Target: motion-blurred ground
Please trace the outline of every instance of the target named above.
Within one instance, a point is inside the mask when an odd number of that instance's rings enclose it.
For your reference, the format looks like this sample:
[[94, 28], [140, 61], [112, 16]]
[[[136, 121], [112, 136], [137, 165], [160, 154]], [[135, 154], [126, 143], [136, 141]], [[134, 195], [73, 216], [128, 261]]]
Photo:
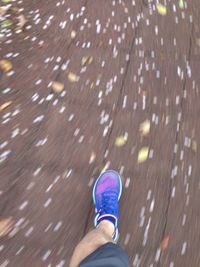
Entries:
[[0, 267], [40, 267], [68, 266], [71, 254], [75, 245], [92, 226], [93, 209], [91, 192], [94, 181], [102, 170], [108, 168], [115, 169], [121, 173], [124, 185], [124, 189], [120, 208], [120, 243], [128, 252], [132, 267], [200, 267], [200, 212], [199, 203], [200, 191], [199, 168], [200, 152], [199, 148], [200, 128], [199, 118], [200, 106], [199, 92], [200, 84], [200, 11], [199, 0], [162, 0], [159, 5], [156, 0], [143, 1], [131, 0], [88, 0], [24, 1], [0, 0], [0, 180]]

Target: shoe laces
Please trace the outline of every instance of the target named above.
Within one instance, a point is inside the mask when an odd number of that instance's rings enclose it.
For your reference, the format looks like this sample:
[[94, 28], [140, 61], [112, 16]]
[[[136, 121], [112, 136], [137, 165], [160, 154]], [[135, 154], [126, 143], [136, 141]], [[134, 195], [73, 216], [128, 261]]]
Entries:
[[100, 208], [100, 210], [103, 211], [99, 213], [103, 214], [105, 213], [109, 214], [112, 213], [110, 214], [114, 213], [112, 212], [118, 209], [118, 193], [115, 191], [106, 191], [104, 192], [103, 192], [102, 196], [103, 200], [101, 205]]

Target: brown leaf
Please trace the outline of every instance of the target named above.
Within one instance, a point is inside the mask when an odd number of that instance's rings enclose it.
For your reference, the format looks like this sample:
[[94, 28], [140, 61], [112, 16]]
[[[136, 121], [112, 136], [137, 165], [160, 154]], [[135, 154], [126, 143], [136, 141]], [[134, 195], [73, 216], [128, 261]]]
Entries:
[[0, 220], [0, 237], [7, 235], [10, 231], [12, 227], [12, 225], [13, 223], [11, 218], [6, 218], [8, 219], [4, 219]]
[[56, 81], [55, 80], [52, 84], [52, 88], [55, 93], [59, 93], [63, 91], [64, 88], [64, 84], [60, 82]]
[[0, 16], [3, 16], [7, 13], [8, 9], [6, 6], [2, 6], [1, 8], [0, 6]]
[[19, 19], [18, 26], [21, 30], [26, 24], [28, 22], [24, 15], [20, 15], [19, 17], [18, 15], [18, 21]]
[[91, 56], [84, 56], [81, 60], [81, 65], [84, 66], [88, 64], [88, 65], [92, 63], [93, 59], [93, 57]]
[[165, 250], [168, 246], [169, 242], [169, 236], [166, 236], [162, 241], [160, 246], [161, 250]]
[[0, 60], [0, 67], [3, 71], [5, 73], [9, 72], [12, 68], [12, 64], [9, 60], [3, 59], [4, 60]]
[[9, 101], [5, 103], [0, 106], [0, 111], [2, 111], [12, 104], [12, 101]]

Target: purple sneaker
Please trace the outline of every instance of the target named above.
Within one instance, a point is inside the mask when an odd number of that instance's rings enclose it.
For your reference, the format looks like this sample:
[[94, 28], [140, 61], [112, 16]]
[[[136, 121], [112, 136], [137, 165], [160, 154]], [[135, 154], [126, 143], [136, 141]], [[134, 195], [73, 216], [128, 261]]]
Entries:
[[100, 174], [100, 175], [96, 181], [96, 182], [93, 189], [93, 199], [95, 207], [95, 213], [94, 224], [95, 228], [102, 220], [108, 220], [114, 224], [115, 230], [112, 239], [117, 242], [119, 236], [118, 227], [118, 202], [121, 196], [122, 190], [122, 184], [120, 176], [118, 173], [112, 170], [108, 170]]

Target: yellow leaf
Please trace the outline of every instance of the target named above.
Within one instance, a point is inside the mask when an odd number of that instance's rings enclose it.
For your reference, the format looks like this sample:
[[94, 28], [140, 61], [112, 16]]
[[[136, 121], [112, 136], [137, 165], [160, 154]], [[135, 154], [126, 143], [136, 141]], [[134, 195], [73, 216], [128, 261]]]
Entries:
[[179, 0], [179, 7], [182, 9], [184, 9], [184, 1], [183, 0]]
[[77, 82], [79, 79], [79, 77], [75, 74], [71, 72], [68, 74], [68, 78], [70, 82]]
[[157, 10], [159, 14], [164, 16], [165, 15], [167, 14], [167, 10], [166, 6], [163, 5], [159, 3], [157, 5]]
[[12, 101], [9, 101], [5, 103], [0, 106], [0, 111], [4, 110], [5, 109], [12, 104]]
[[0, 25], [2, 29], [3, 28], [8, 28], [12, 26], [13, 24], [12, 20], [8, 19], [4, 20], [3, 20]]
[[195, 153], [197, 150], [197, 142], [193, 140], [192, 143], [192, 149]]
[[76, 36], [76, 31], [73, 30], [71, 33], [71, 37], [73, 40]]
[[118, 136], [115, 141], [115, 145], [118, 147], [120, 147], [126, 144], [126, 140], [127, 141], [125, 137], [123, 136]]
[[81, 60], [81, 65], [83, 66], [87, 64], [91, 64], [93, 60], [93, 57], [91, 56], [84, 56]]
[[144, 147], [139, 151], [138, 156], [138, 163], [142, 163], [142, 162], [146, 161], [147, 158], [149, 153], [149, 148], [148, 147]]
[[4, 219], [0, 221], [0, 237], [7, 235], [10, 231], [13, 223], [11, 219], [12, 218], [6, 218], [8, 219]]
[[64, 87], [64, 84], [56, 81], [55, 80], [52, 84], [52, 88], [55, 93], [59, 93], [63, 91]]
[[12, 69], [12, 63], [8, 60], [2, 59], [4, 60], [0, 60], [0, 66], [2, 70], [6, 73]]
[[148, 134], [150, 130], [150, 121], [149, 120], [145, 120], [144, 122], [140, 124], [140, 126], [139, 130], [142, 136], [144, 136]]

